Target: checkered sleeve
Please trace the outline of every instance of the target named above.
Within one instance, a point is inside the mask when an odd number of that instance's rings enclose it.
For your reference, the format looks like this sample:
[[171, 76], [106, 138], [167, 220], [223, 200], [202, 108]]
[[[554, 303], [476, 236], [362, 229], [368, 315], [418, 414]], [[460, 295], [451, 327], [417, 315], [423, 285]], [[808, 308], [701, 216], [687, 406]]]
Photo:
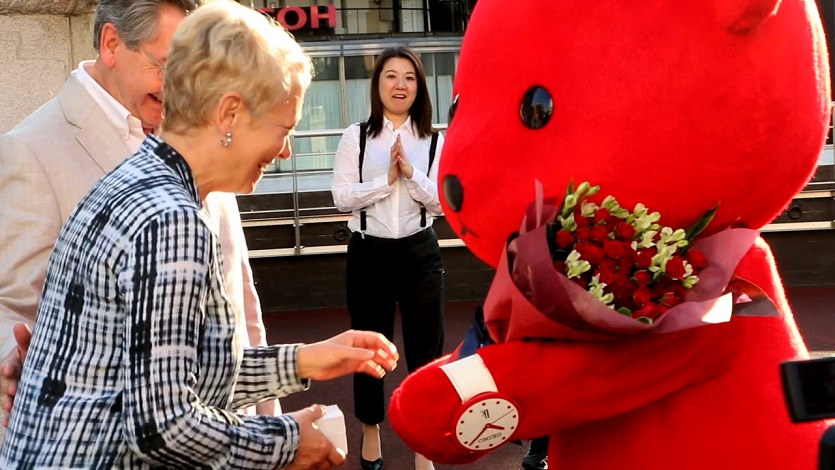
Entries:
[[130, 243], [119, 276], [119, 293], [123, 298], [126, 310], [124, 351], [125, 385], [123, 408], [125, 440], [132, 450], [142, 459], [155, 466], [182, 469], [206, 468], [243, 469], [282, 469], [294, 460], [299, 441], [298, 423], [286, 416], [243, 419], [231, 411], [204, 404], [195, 388], [200, 379], [199, 351], [222, 353], [223, 347], [202, 325], [207, 321], [206, 298], [210, 294], [209, 280], [212, 239], [208, 228], [200, 222], [197, 212], [187, 209], [173, 209], [152, 217]]
[[290, 344], [248, 348], [244, 349], [244, 356], [234, 393], [232, 407], [237, 410], [267, 399], [279, 398], [295, 392], [308, 390], [310, 381], [306, 379], [299, 379], [297, 371], [297, 355], [300, 344]]

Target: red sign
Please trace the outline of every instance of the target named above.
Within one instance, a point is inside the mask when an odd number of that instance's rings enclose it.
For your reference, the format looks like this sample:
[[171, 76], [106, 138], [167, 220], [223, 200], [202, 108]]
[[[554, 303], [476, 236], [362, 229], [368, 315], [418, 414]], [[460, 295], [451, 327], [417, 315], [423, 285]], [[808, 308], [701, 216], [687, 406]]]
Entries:
[[[334, 4], [323, 6], [313, 6], [307, 7], [289, 6], [281, 8], [272, 8], [266, 7], [258, 9], [259, 12], [266, 14], [277, 20], [277, 22], [289, 30], [294, 31], [304, 28], [317, 29], [325, 27], [332, 29], [336, 27], [336, 8]], [[326, 20], [326, 24], [323, 24], [323, 20]]]

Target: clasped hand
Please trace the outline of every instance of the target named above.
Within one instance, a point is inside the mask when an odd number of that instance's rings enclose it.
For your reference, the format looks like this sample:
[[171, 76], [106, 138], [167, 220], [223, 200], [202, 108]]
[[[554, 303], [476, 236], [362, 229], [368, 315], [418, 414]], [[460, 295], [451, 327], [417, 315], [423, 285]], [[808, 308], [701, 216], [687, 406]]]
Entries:
[[390, 186], [402, 176], [408, 179], [412, 178], [414, 172], [414, 168], [408, 159], [402, 144], [400, 134], [398, 134], [395, 142], [392, 146], [390, 152], [390, 165], [388, 175], [388, 182]]

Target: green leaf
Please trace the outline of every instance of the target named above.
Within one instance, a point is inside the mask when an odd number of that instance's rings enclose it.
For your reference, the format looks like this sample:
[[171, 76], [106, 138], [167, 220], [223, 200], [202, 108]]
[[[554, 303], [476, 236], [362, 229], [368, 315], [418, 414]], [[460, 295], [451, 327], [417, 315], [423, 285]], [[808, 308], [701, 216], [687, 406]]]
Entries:
[[686, 229], [685, 234], [685, 240], [692, 241], [696, 237], [709, 225], [719, 208], [720, 203], [717, 203], [714, 207], [705, 212], [695, 223]]
[[627, 316], [630, 316], [631, 318], [631, 310], [625, 307], [620, 307], [616, 309], [617, 312]]
[[654, 324], [653, 323], [653, 319], [648, 317], [642, 317], [644, 316], [636, 318], [637, 321], [650, 325]]

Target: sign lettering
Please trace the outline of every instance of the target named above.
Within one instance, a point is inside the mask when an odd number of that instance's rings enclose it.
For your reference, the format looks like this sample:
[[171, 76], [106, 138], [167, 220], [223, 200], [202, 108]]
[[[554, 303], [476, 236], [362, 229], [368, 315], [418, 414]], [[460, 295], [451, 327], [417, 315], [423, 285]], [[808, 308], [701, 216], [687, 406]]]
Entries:
[[258, 9], [258, 11], [271, 17], [288, 30], [293, 31], [305, 28], [314, 29], [325, 28], [336, 29], [336, 6], [332, 3], [331, 5], [321, 6], [300, 7], [296, 6], [288, 6], [280, 8], [274, 8], [266, 7]]

